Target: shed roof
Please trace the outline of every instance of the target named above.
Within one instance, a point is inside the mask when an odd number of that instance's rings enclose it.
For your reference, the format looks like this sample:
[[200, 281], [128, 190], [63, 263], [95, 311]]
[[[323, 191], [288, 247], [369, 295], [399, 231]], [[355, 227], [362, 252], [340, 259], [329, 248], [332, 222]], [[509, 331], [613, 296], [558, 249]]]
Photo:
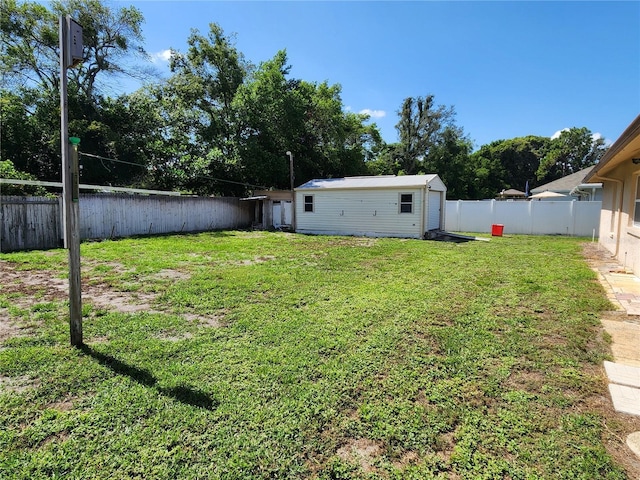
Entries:
[[369, 188], [398, 188], [423, 187], [433, 183], [446, 190], [443, 183], [436, 174], [430, 174], [426, 175], [415, 175], [393, 176], [389, 175], [379, 176], [363, 176], [327, 179], [317, 179], [311, 180], [296, 188], [296, 190], [303, 189], [346, 189]]
[[584, 184], [585, 177], [593, 170], [594, 166], [591, 166], [579, 171], [548, 183], [537, 187], [531, 190], [533, 194], [545, 191], [564, 192], [571, 192], [574, 188]]

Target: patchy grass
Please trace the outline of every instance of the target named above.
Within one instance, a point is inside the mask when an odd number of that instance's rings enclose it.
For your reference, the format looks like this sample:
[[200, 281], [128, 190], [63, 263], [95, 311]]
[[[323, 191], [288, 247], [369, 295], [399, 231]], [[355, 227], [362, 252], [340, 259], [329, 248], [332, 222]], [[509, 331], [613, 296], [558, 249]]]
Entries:
[[88, 288], [128, 295], [125, 302], [150, 304], [144, 311], [124, 312], [114, 306], [85, 302], [84, 349], [69, 347], [67, 305], [57, 290], [20, 283], [31, 273], [65, 276], [65, 251], [4, 254], [0, 264], [18, 275], [0, 286], [0, 312], [14, 328], [0, 346], [0, 468], [5, 478], [315, 478], [319, 479], [540, 478], [625, 479], [624, 469], [614, 463], [605, 448], [606, 385], [600, 365], [609, 350], [601, 338], [597, 312], [610, 307], [602, 290], [581, 256], [578, 239], [512, 236], [462, 244], [408, 240], [302, 236], [278, 233], [226, 232], [82, 244], [83, 282]]

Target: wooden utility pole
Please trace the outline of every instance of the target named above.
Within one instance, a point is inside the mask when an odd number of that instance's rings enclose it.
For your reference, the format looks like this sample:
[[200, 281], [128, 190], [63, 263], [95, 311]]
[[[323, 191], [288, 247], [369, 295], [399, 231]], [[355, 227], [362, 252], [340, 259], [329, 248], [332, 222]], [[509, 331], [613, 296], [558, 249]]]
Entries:
[[72, 346], [79, 347], [83, 345], [80, 263], [79, 204], [78, 146], [80, 139], [75, 137], [68, 138], [67, 68], [77, 66], [82, 60], [82, 28], [68, 16], [59, 16], [60, 67], [61, 142], [63, 197], [64, 246], [68, 249], [69, 267], [69, 302], [70, 324], [70, 341]]
[[290, 186], [292, 197], [292, 229], [295, 233], [296, 225], [296, 211], [294, 187], [294, 164], [293, 155], [291, 151], [287, 151], [286, 153], [289, 157], [290, 163]]

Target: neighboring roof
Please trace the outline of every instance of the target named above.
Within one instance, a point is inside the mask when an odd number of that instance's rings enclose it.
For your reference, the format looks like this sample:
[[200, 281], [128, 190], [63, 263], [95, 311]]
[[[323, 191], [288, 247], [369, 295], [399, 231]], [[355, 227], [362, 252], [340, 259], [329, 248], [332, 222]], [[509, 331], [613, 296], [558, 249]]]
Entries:
[[508, 189], [500, 192], [500, 196], [522, 196], [522, 197], [526, 196], [526, 193], [518, 190], [516, 189]]
[[291, 190], [254, 190], [253, 195], [254, 197], [258, 197], [262, 196], [269, 200], [276, 201], [292, 201], [293, 197], [293, 194]]
[[583, 184], [586, 176], [593, 170], [594, 166], [591, 166], [579, 171], [548, 183], [530, 190], [533, 194], [546, 191], [559, 192], [571, 192], [574, 188]]
[[596, 166], [587, 176], [583, 181], [591, 183], [592, 181], [597, 182], [596, 177], [604, 174], [626, 160], [640, 155], [640, 115], [638, 115], [617, 140], [612, 144]]
[[317, 179], [311, 180], [296, 188], [296, 190], [303, 189], [343, 189], [366, 188], [398, 188], [423, 187], [435, 181], [444, 186], [436, 174], [431, 174], [427, 175], [383, 176], [366, 176], [326, 179]]
[[265, 200], [269, 198], [268, 196], [264, 195], [258, 195], [239, 199], [242, 201], [248, 201]]

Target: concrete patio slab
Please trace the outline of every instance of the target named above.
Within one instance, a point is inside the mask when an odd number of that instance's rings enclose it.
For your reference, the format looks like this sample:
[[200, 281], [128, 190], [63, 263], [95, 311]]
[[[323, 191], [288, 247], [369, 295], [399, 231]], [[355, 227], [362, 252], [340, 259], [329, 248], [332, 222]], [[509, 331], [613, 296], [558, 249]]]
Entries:
[[625, 365], [608, 361], [604, 361], [604, 366], [608, 377], [611, 383], [633, 387], [640, 388], [640, 367]]
[[628, 446], [637, 457], [640, 458], [640, 432], [635, 432], [629, 435], [628, 436], [626, 442]]
[[609, 384], [609, 389], [612, 399], [614, 407], [616, 411], [640, 416], [640, 389], [611, 383], [613, 384]]
[[600, 319], [606, 331], [611, 336], [611, 349], [615, 363], [624, 364], [632, 366], [640, 367], [640, 323], [623, 320]]

